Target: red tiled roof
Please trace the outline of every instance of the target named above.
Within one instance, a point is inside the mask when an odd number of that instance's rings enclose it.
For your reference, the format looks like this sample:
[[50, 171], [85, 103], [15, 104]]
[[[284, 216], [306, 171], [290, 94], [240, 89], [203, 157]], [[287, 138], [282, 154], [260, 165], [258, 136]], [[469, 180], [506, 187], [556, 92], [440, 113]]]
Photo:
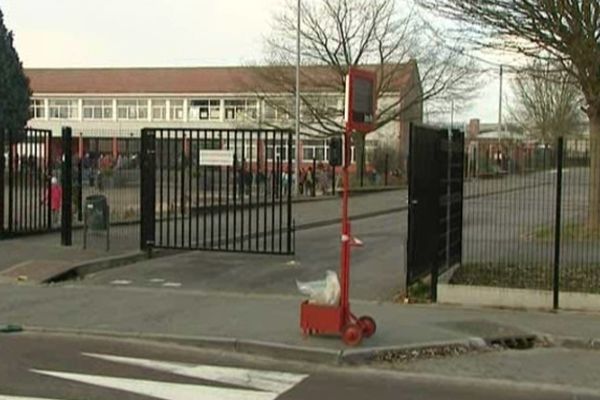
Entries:
[[[266, 77], [278, 75], [280, 77], [291, 75], [295, 69], [287, 67], [200, 67], [196, 68], [107, 68], [75, 69], [26, 69], [25, 71], [30, 80], [30, 87], [34, 93], [101, 94], [154, 93], [160, 94], [207, 93], [234, 93], [260, 91], [286, 92], [280, 85], [274, 83], [277, 79], [261, 84], [259, 83]], [[306, 90], [322, 90], [331, 89], [339, 84], [336, 73], [329, 67], [303, 67], [303, 85]], [[400, 65], [397, 79], [393, 79], [401, 86], [405, 84], [415, 68], [406, 68], [414, 63]]]

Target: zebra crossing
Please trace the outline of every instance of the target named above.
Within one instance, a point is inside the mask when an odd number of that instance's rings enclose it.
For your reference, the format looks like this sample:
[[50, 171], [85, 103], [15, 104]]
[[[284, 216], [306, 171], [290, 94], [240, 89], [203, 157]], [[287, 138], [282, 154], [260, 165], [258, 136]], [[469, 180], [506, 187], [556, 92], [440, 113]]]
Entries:
[[[31, 373], [54, 379], [56, 384], [60, 382], [74, 382], [95, 387], [101, 387], [158, 399], [171, 400], [275, 400], [306, 379], [308, 375], [285, 372], [258, 370], [254, 369], [186, 363], [120, 356], [108, 354], [82, 353], [81, 356], [90, 359], [145, 369], [198, 380], [198, 383], [180, 383], [116, 376], [87, 374], [82, 371], [72, 372], [43, 369], [30, 369]], [[0, 400], [64, 400], [57, 398], [45, 398], [4, 395], [0, 393]]]

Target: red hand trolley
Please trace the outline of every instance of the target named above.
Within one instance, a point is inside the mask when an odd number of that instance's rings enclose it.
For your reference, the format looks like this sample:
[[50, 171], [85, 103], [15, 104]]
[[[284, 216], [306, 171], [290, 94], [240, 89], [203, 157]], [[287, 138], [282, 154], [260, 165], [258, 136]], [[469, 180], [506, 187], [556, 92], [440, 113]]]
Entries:
[[375, 127], [376, 93], [375, 88], [376, 77], [373, 72], [355, 69], [351, 68], [346, 79], [346, 118], [344, 147], [342, 213], [340, 279], [341, 292], [339, 305], [331, 306], [312, 304], [307, 301], [301, 303], [300, 324], [303, 335], [329, 335], [336, 334], [341, 336], [344, 343], [350, 346], [357, 346], [361, 342], [363, 337], [368, 338], [376, 332], [376, 322], [369, 316], [363, 316], [358, 318], [351, 312], [349, 300], [350, 272], [350, 253], [351, 247], [363, 245], [360, 241], [352, 236], [348, 212], [349, 188], [349, 173], [351, 132], [356, 131], [366, 133], [372, 131]]

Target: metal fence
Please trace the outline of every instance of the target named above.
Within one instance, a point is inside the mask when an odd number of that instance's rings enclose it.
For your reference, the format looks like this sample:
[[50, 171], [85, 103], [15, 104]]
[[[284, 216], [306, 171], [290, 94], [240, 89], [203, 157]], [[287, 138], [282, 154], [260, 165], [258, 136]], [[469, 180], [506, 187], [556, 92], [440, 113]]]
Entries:
[[600, 232], [590, 219], [590, 140], [586, 139], [562, 139], [552, 144], [499, 142], [479, 151], [479, 160], [467, 160], [469, 181], [465, 187], [464, 219], [463, 226], [464, 248], [463, 263], [453, 276], [451, 283], [485, 286], [547, 290], [554, 291], [554, 307], [558, 307], [559, 291], [600, 293]]
[[290, 254], [294, 253], [292, 203], [292, 166], [291, 149], [292, 137], [290, 131], [262, 130], [153, 129], [146, 129], [142, 134], [142, 247], [149, 245], [160, 248], [209, 250], [277, 254]]
[[59, 212], [56, 208], [56, 198], [60, 193], [54, 193], [52, 182], [54, 177], [55, 158], [53, 154], [49, 131], [31, 129], [27, 128], [20, 132], [0, 130], [0, 237], [7, 237], [46, 232], [59, 226]]

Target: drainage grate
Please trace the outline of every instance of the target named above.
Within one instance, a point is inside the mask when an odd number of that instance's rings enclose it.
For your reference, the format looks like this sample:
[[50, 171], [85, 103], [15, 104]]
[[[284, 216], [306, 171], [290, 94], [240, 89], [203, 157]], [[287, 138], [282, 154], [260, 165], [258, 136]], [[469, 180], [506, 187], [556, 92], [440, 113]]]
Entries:
[[536, 344], [538, 338], [534, 335], [529, 335], [527, 336], [519, 336], [505, 337], [490, 339], [486, 340], [487, 345], [491, 347], [498, 347], [506, 349], [519, 350], [525, 350], [532, 349]]

